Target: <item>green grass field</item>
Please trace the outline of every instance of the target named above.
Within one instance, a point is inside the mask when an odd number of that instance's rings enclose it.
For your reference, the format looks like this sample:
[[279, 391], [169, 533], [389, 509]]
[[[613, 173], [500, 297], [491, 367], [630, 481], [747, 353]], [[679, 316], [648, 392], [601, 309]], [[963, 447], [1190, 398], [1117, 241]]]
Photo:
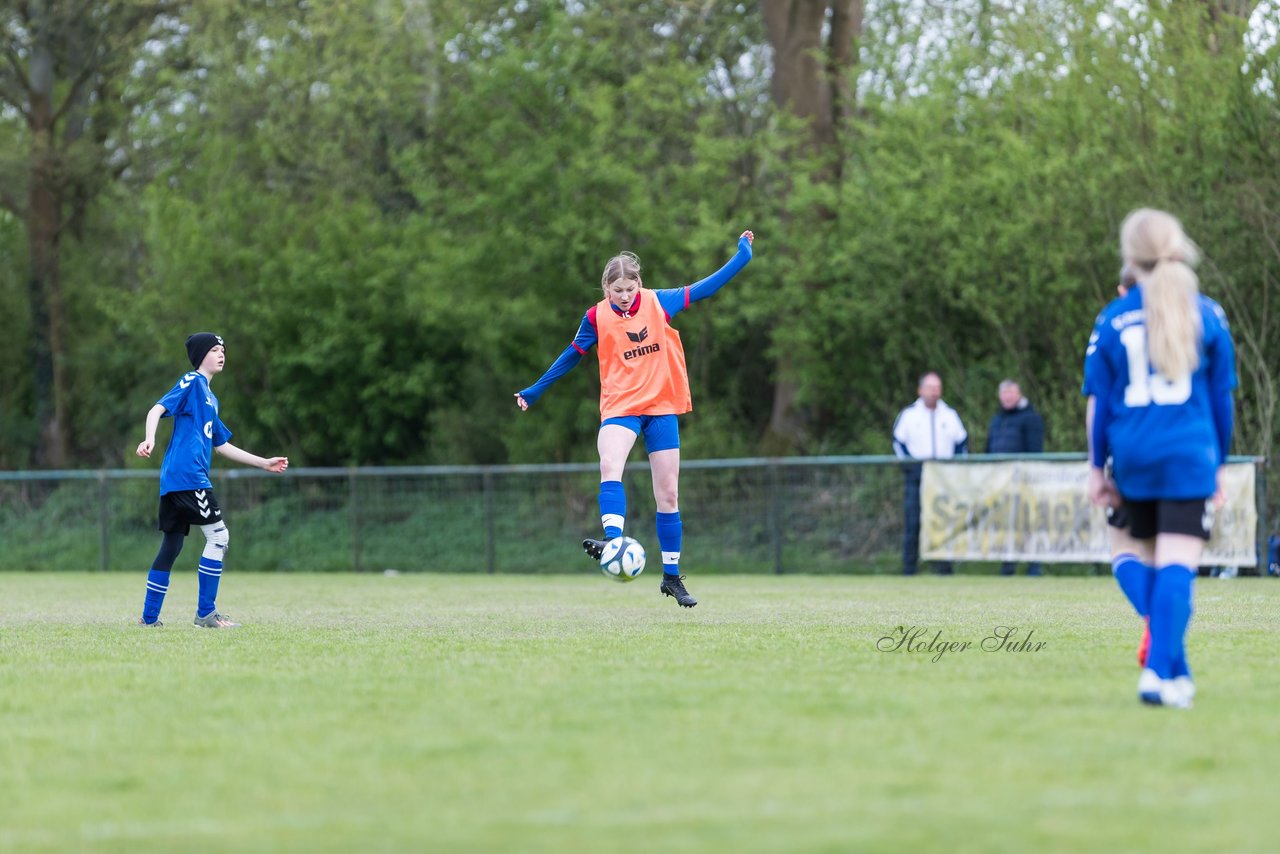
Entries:
[[[1273, 731], [1280, 685], [1273, 653], [1280, 584], [1258, 579], [1200, 580], [1190, 648], [1200, 693], [1191, 712], [1141, 707], [1135, 700], [1137, 620], [1106, 578], [693, 577], [688, 584], [703, 603], [687, 612], [658, 595], [655, 573], [624, 586], [593, 576], [227, 575], [219, 604], [245, 627], [220, 633], [191, 627], [196, 574], [175, 572], [160, 631], [135, 628], [144, 574], [2, 574], [0, 587], [0, 851], [1008, 851], [1274, 851], [1280, 848], [1280, 821], [1273, 809], [1280, 753]], [[899, 626], [919, 626], [975, 648], [943, 654], [878, 651], [876, 642]], [[1045, 644], [1039, 651], [983, 651], [977, 647], [999, 625]]]

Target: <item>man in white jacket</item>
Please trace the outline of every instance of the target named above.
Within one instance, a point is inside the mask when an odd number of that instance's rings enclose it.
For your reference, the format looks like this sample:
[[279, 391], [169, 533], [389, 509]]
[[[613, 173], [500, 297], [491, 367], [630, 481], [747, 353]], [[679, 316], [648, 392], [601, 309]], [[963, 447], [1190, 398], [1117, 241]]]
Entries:
[[[958, 414], [942, 400], [942, 380], [936, 372], [928, 372], [919, 379], [918, 400], [898, 414], [893, 431], [893, 446], [896, 455], [904, 461], [903, 469], [905, 477], [904, 508], [903, 575], [914, 575], [918, 570], [921, 502], [920, 497], [922, 461], [929, 459], [947, 459], [967, 453], [967, 433]], [[937, 564], [939, 574], [950, 574], [954, 571], [950, 561]]]

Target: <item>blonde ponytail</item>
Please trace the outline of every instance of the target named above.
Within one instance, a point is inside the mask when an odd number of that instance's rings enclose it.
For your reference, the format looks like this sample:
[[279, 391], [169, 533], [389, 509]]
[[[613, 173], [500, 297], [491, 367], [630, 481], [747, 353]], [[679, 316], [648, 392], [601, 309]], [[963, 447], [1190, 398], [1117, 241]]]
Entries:
[[1192, 374], [1199, 365], [1199, 353], [1203, 330], [1198, 304], [1199, 282], [1192, 266], [1199, 261], [1199, 250], [1186, 235], [1179, 221], [1167, 212], [1151, 209], [1138, 209], [1127, 216], [1121, 229], [1122, 253], [1126, 263], [1138, 269], [1141, 284], [1149, 358], [1156, 371], [1169, 381], [1177, 381]]

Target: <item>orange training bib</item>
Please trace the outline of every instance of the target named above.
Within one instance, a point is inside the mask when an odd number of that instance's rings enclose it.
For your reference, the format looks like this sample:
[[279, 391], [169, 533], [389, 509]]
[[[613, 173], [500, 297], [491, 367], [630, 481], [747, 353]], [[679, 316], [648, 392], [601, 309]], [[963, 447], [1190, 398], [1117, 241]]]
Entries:
[[598, 304], [595, 312], [601, 387], [600, 408], [602, 420], [619, 416], [683, 414], [692, 410], [691, 398], [683, 349], [679, 334], [669, 323], [660, 302], [653, 291], [641, 288], [638, 295], [639, 303], [634, 316], [624, 317], [615, 312], [606, 298]]

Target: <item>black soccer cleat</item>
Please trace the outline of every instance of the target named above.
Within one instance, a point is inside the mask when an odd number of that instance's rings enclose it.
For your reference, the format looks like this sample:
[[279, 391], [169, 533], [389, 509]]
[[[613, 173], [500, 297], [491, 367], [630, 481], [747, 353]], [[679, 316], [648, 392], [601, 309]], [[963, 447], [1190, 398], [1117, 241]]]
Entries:
[[586, 554], [594, 560], [598, 561], [602, 554], [607, 541], [602, 539], [593, 539], [587, 538], [582, 540], [582, 546]]
[[691, 608], [697, 605], [697, 600], [686, 589], [683, 583], [684, 576], [672, 576], [664, 573], [660, 587], [660, 591], [663, 595], [674, 597], [681, 607]]

